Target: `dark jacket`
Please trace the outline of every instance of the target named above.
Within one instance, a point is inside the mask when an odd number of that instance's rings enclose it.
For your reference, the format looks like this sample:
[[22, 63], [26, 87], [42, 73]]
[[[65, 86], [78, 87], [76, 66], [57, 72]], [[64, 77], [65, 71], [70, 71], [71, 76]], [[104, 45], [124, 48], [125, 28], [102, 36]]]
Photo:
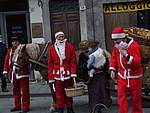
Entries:
[[3, 69], [5, 57], [7, 50], [5, 45], [1, 42], [0, 43], [0, 74], [4, 73], [3, 72]]
[[87, 55], [87, 54], [82, 52], [81, 54], [80, 52], [78, 64], [77, 68], [78, 66], [77, 71], [77, 75], [79, 76], [77, 76], [79, 80], [84, 81], [82, 82], [87, 82], [89, 78], [88, 74], [87, 61], [89, 59]]

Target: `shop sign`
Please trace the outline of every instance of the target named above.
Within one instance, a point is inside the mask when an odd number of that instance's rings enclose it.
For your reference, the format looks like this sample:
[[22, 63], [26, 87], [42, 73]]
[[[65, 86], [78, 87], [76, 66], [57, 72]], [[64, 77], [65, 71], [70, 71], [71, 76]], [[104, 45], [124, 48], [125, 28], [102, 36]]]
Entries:
[[103, 7], [104, 13], [109, 13], [124, 12], [131, 12], [135, 11], [142, 10], [150, 9], [150, 1], [148, 2], [149, 1], [145, 2], [126, 2], [118, 3], [104, 4]]

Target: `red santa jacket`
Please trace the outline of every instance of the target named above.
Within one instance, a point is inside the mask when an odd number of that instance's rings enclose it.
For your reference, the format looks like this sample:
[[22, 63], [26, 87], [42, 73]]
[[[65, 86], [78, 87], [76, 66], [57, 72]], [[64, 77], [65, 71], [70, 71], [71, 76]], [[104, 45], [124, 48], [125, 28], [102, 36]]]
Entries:
[[139, 46], [137, 42], [136, 43], [133, 39], [129, 42], [128, 47], [127, 53], [130, 55], [129, 61], [127, 61], [126, 57], [121, 55], [119, 51], [115, 46], [114, 49], [115, 50], [113, 50], [109, 66], [109, 69], [115, 70], [118, 69], [118, 74], [121, 78], [126, 79], [135, 78], [139, 78], [141, 77], [143, 73], [142, 71], [141, 56], [141, 51]]
[[12, 52], [14, 51], [12, 51], [13, 49], [14, 48], [10, 48], [7, 52], [5, 59], [4, 65], [3, 74], [10, 74], [10, 77], [12, 81], [15, 75], [16, 80], [17, 79], [24, 78], [25, 77], [29, 77], [29, 67], [27, 67], [22, 70], [21, 70], [19, 74], [16, 74], [13, 70], [12, 53], [13, 54]]
[[54, 82], [54, 80], [59, 80], [63, 81], [67, 79], [70, 79], [71, 75], [73, 78], [73, 76], [77, 76], [76, 74], [77, 68], [77, 64], [76, 59], [75, 50], [72, 44], [68, 42], [65, 42], [65, 59], [62, 60], [62, 64], [61, 61], [61, 59], [59, 55], [59, 52], [57, 48], [56, 43], [51, 45], [49, 49], [48, 62], [48, 76], [49, 82]]

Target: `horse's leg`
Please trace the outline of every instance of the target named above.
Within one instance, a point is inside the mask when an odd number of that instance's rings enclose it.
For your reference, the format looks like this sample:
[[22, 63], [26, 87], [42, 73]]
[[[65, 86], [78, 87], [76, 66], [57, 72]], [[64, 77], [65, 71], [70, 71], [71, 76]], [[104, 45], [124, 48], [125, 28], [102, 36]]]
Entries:
[[54, 83], [49, 83], [49, 85], [51, 93], [53, 99], [53, 103], [57, 102], [56, 101], [56, 97], [55, 92], [53, 87]]
[[51, 104], [49, 111], [49, 113], [53, 113], [53, 112], [57, 111], [56, 104], [56, 97], [54, 89], [54, 85], [53, 87], [54, 83], [49, 83], [49, 86], [53, 100], [53, 104]]
[[47, 82], [49, 86], [51, 93], [53, 103], [51, 104], [50, 108], [49, 113], [52, 113], [56, 111], [56, 99], [55, 92], [53, 87], [53, 83], [49, 83], [48, 80], [47, 74], [47, 70], [43, 69], [41, 69], [40, 72], [42, 76]]

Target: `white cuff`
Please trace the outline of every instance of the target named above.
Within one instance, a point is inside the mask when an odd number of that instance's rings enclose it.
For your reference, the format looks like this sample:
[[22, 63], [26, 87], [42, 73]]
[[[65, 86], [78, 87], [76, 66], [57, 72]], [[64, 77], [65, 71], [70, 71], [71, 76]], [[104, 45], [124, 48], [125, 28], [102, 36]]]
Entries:
[[133, 60], [133, 56], [130, 56], [129, 61], [128, 60], [127, 64], [131, 64]]
[[71, 77], [77, 77], [77, 74], [71, 74]]
[[3, 74], [7, 74], [7, 71], [3, 71]]
[[109, 67], [109, 70], [115, 70], [113, 71], [117, 70], [113, 67]]
[[92, 78], [93, 78], [93, 77], [92, 73], [91, 75], [88, 76]]
[[129, 54], [124, 55], [127, 57], [128, 55]]
[[49, 80], [49, 83], [54, 83], [56, 81], [54, 80]]

